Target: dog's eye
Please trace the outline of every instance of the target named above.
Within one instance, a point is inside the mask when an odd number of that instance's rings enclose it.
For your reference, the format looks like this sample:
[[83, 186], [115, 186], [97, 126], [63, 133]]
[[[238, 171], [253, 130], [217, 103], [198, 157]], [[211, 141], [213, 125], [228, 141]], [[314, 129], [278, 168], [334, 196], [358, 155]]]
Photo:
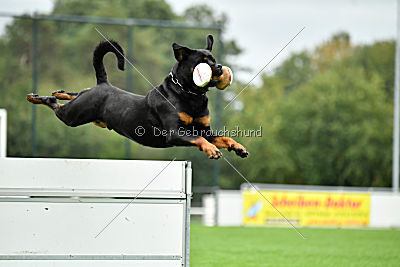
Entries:
[[209, 58], [205, 57], [202, 59], [206, 62], [209, 60], [207, 59]]

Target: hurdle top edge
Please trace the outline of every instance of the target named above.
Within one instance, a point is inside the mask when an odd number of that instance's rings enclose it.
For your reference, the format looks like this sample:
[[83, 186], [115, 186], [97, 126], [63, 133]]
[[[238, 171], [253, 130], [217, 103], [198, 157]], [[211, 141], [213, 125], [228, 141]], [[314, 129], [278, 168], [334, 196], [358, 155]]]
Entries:
[[[95, 162], [99, 161], [103, 161], [103, 162], [107, 161], [116, 162], [136, 162], [164, 162], [168, 163], [172, 161], [173, 160], [146, 160], [126, 159], [101, 159], [81, 158], [33, 158], [13, 157], [6, 157], [7, 160], [28, 160], [26, 161], [33, 160], [37, 160], [54, 161], [58, 161], [87, 162], [95, 161]], [[189, 161], [181, 160], [176, 160], [172, 162], [175, 163], [186, 163]]]
[[178, 194], [187, 193], [186, 185], [191, 177], [187, 177], [185, 169], [190, 168], [186, 161], [129, 160], [84, 159], [41, 158], [0, 158], [0, 188], [19, 189], [39, 189], [44, 190], [49, 189], [72, 190], [98, 190], [102, 192], [109, 190], [110, 192], [133, 191], [140, 191], [148, 185], [145, 192], [151, 195], [151, 192], [165, 192], [173, 192]]

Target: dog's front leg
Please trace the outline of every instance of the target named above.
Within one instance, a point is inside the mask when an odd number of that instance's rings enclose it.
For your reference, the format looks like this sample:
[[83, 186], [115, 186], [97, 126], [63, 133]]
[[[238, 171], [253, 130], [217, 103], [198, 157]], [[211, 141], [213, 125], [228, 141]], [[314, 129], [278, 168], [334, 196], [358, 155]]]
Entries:
[[235, 151], [235, 153], [239, 156], [243, 158], [247, 157], [249, 154], [246, 149], [242, 145], [231, 138], [229, 137], [215, 136], [213, 136], [208, 138], [212, 144], [213, 144], [218, 148], [223, 148], [228, 150], [229, 151]]
[[204, 152], [211, 159], [219, 159], [222, 155], [222, 154], [215, 145], [211, 143], [204, 138], [205, 137], [197, 136], [185, 136], [179, 135], [174, 133], [174, 134], [169, 135], [167, 138], [167, 142], [169, 145], [178, 146], [195, 146], [200, 150]]

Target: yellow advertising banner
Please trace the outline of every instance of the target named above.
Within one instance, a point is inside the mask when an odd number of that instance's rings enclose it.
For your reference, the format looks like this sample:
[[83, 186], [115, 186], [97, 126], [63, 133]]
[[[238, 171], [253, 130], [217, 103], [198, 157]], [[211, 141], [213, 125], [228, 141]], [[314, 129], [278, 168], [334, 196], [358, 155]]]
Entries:
[[[366, 193], [347, 193], [325, 192], [270, 191], [261, 191], [262, 194], [293, 224], [305, 226], [368, 226], [370, 219], [370, 194]], [[243, 221], [244, 225], [252, 226], [271, 225], [280, 225], [287, 224], [285, 220], [255, 191], [243, 191]]]

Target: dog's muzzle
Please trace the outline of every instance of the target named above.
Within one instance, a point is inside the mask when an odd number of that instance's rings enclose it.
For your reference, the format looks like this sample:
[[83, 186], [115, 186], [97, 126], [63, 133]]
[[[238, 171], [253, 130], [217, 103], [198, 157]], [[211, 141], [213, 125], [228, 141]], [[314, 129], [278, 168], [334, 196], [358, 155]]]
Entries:
[[233, 79], [233, 75], [232, 71], [229, 67], [225, 66], [221, 66], [221, 67], [218, 71], [219, 76], [214, 76], [212, 79], [217, 82], [215, 86], [218, 89], [223, 90], [229, 86], [230, 85], [231, 85]]
[[222, 65], [220, 64], [216, 64], [212, 66], [211, 65], [212, 73], [213, 78], [214, 76], [218, 77], [222, 75], [223, 73], [222, 69]]

